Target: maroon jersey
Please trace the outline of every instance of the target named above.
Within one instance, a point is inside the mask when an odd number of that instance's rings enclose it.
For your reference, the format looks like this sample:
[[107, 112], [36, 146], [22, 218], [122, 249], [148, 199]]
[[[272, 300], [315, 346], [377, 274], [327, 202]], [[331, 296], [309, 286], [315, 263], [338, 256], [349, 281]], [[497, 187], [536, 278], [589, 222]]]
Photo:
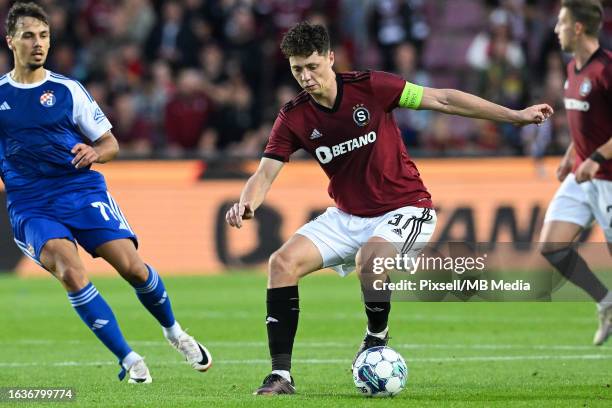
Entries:
[[[567, 80], [565, 84], [564, 102], [572, 138], [575, 147], [576, 159], [574, 170], [599, 147], [608, 141], [612, 136], [612, 52], [599, 48], [581, 69], [577, 71], [575, 60], [571, 60], [567, 67]], [[608, 180], [612, 180], [612, 160], [608, 160], [600, 168], [595, 178]]]
[[405, 80], [389, 73], [373, 71], [336, 74], [337, 96], [334, 106], [330, 109], [316, 103], [308, 93], [302, 92], [282, 108], [275, 122], [263, 156], [287, 162], [291, 154], [301, 148], [316, 158], [330, 180], [328, 192], [338, 208], [350, 214], [366, 217], [374, 217], [404, 206], [432, 207], [431, 197], [423, 183], [415, 165], [411, 160], [404, 145], [397, 125], [391, 112], [397, 105], [405, 84]]

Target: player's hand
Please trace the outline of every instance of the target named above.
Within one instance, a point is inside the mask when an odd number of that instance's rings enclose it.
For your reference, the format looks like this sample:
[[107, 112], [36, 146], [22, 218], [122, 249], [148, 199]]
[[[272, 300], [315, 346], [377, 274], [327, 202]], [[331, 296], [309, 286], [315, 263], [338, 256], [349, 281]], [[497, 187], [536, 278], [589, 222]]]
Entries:
[[570, 175], [573, 166], [573, 162], [566, 160], [562, 160], [557, 169], [556, 172], [557, 179], [561, 182], [563, 182], [567, 176], [569, 173]]
[[522, 126], [530, 124], [535, 124], [540, 125], [550, 117], [554, 112], [553, 108], [547, 104], [537, 104], [539, 105], [534, 105], [520, 111], [519, 112], [519, 116], [517, 121], [515, 124]]
[[583, 161], [577, 169], [575, 173], [576, 181], [577, 183], [581, 183], [587, 181], [592, 180], [599, 169], [600, 168], [600, 164], [594, 161], [589, 158]]
[[251, 208], [250, 204], [236, 203], [226, 212], [226, 221], [230, 226], [238, 228], [242, 228], [242, 220], [247, 220], [253, 218], [254, 212]]
[[86, 167], [96, 162], [100, 157], [98, 153], [93, 147], [83, 143], [78, 143], [72, 148], [71, 153], [75, 155], [71, 163], [78, 169]]

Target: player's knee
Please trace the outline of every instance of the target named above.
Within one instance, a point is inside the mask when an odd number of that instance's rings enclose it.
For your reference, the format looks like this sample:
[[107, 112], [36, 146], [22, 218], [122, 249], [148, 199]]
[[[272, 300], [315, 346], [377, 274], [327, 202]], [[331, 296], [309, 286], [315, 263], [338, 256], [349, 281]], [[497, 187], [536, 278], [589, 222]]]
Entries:
[[571, 247], [567, 247], [541, 246], [540, 251], [541, 255], [551, 264], [554, 266], [564, 263], [567, 259], [572, 257], [576, 251]]
[[294, 278], [298, 275], [297, 270], [297, 264], [293, 258], [290, 255], [284, 251], [279, 251], [274, 252], [270, 257], [269, 262], [269, 269], [270, 279], [274, 280], [277, 279], [281, 279]]
[[361, 249], [357, 254], [355, 258], [355, 262], [357, 267], [356, 269], [360, 277], [370, 274], [374, 271], [376, 262], [375, 260], [378, 258], [374, 252]]
[[564, 243], [548, 242], [544, 241], [538, 243], [537, 248], [538, 252], [543, 256], [546, 257], [548, 254], [565, 250], [569, 249], [570, 247], [568, 244]]
[[68, 266], [63, 268], [59, 268], [52, 272], [54, 275], [62, 284], [67, 290], [71, 292], [75, 292], [81, 289], [87, 285], [89, 281], [88, 280], [84, 268], [77, 266]]
[[120, 274], [129, 282], [136, 285], [145, 283], [147, 280], [149, 272], [148, 269], [144, 263], [139, 261], [138, 262], [130, 262]]

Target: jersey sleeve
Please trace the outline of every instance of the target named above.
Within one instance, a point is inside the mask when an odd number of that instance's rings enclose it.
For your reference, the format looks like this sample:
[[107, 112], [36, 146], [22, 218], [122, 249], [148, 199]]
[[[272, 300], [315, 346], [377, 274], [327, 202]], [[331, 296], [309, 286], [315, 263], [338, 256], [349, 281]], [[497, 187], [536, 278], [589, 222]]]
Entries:
[[285, 162], [289, 161], [290, 155], [301, 148], [299, 141], [287, 124], [287, 119], [284, 113], [282, 111], [277, 117], [272, 128], [268, 142], [262, 157], [269, 158]]
[[109, 121], [96, 102], [80, 83], [75, 81], [77, 86], [73, 87], [73, 120], [80, 130], [83, 135], [93, 142], [100, 138], [103, 134], [110, 130], [112, 126]]
[[397, 75], [379, 71], [372, 71], [370, 77], [373, 96], [379, 102], [386, 112], [389, 112], [398, 107], [398, 103], [405, 86], [406, 82], [403, 78]]

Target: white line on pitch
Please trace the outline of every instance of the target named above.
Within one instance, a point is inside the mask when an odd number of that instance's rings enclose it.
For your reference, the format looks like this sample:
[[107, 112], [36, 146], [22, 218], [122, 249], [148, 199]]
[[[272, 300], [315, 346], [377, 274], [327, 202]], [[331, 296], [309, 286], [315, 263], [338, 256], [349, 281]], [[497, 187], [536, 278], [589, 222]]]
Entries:
[[[394, 343], [390, 346], [400, 349], [436, 349], [445, 350], [449, 349], [472, 350], [593, 350], [594, 346], [582, 345], [561, 345], [557, 344], [553, 345], [533, 344], [430, 344], [408, 343]], [[40, 339], [21, 339], [12, 341], [0, 341], [0, 344], [9, 345], [40, 345], [63, 344], [88, 344], [92, 342], [85, 340], [62, 340]], [[268, 342], [248, 341], [212, 341], [204, 343], [210, 347], [223, 348], [246, 347], [266, 347]], [[355, 346], [350, 342], [303, 341], [298, 340], [295, 345], [300, 348], [341, 348]], [[151, 341], [135, 340], [128, 342], [132, 345], [146, 347], [169, 347], [166, 341]]]
[[[607, 360], [612, 359], [612, 355], [600, 354], [588, 354], [584, 355], [535, 355], [513, 356], [479, 356], [467, 357], [413, 358], [408, 360], [408, 364], [413, 363], [429, 363], [433, 362], [448, 363], [473, 362], [499, 362], [516, 361], [539, 360]], [[88, 362], [65, 361], [61, 362], [0, 362], [0, 367], [7, 367], [11, 368], [47, 366], [54, 367], [71, 367], [111, 365], [115, 365], [118, 363], [109, 361], [99, 362]], [[299, 364], [350, 364], [350, 360], [346, 359], [294, 359], [293, 362]], [[255, 359], [243, 360], [229, 359], [227, 360], [217, 360], [215, 364], [242, 365], [248, 365], [269, 364], [269, 359]], [[186, 363], [180, 361], [166, 361], [162, 362], [152, 362], [151, 366], [181, 365]]]
[[[486, 323], [505, 324], [510, 323], [533, 324], [545, 323], [546, 324], [561, 323], [586, 324], [593, 325], [594, 318], [565, 316], [561, 317], [540, 317], [528, 316], [522, 317], [518, 316], [510, 317], [496, 315], [492, 313], [488, 314], [463, 316], [455, 315], [440, 315], [432, 314], [415, 313], [407, 315], [394, 314], [392, 318], [393, 320], [405, 322], [418, 321], [434, 322], [469, 323]], [[256, 320], [261, 319], [262, 313], [246, 312], [228, 312], [206, 311], [183, 311], [180, 315], [184, 317], [203, 319], [251, 319]], [[325, 319], [330, 320], [362, 320], [364, 316], [358, 312], [353, 313], [333, 312], [325, 314]], [[322, 315], [315, 312], [307, 314], [304, 313], [301, 319], [320, 319]]]

